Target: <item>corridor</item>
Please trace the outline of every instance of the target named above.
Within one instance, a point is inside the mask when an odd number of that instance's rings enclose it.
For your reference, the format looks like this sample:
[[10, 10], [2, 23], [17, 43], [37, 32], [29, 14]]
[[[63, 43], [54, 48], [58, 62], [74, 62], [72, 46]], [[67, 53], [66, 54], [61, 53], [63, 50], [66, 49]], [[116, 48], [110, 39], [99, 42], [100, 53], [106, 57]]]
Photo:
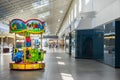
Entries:
[[4, 55], [0, 57], [0, 80], [120, 80], [120, 69], [116, 69], [104, 64], [98, 62], [93, 60], [77, 59], [75, 59], [67, 55], [69, 54], [65, 54], [64, 50], [60, 49], [47, 49], [47, 52], [45, 56], [45, 60], [46, 66], [44, 70], [30, 71], [15, 71], [9, 70], [9, 63], [11, 60], [10, 55]]

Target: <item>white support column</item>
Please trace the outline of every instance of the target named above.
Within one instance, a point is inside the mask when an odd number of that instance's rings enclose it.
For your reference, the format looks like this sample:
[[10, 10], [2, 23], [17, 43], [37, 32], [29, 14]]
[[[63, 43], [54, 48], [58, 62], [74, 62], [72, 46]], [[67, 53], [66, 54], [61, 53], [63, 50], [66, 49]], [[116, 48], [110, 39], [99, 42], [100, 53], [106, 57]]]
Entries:
[[3, 37], [1, 37], [1, 50], [0, 61], [0, 65], [3, 65], [4, 61], [3, 63]]
[[1, 55], [3, 55], [3, 37], [1, 37]]

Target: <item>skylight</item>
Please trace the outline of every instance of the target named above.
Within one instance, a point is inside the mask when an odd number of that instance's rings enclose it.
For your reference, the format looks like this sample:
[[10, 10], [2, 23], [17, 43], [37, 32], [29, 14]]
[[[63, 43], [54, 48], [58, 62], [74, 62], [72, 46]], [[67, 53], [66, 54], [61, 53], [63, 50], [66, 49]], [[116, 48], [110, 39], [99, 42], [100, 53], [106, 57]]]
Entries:
[[36, 2], [32, 3], [33, 8], [36, 9], [49, 5], [49, 0], [37, 0]]
[[42, 13], [38, 15], [38, 18], [45, 18], [45, 17], [50, 15], [50, 12], [48, 11], [43, 13]]

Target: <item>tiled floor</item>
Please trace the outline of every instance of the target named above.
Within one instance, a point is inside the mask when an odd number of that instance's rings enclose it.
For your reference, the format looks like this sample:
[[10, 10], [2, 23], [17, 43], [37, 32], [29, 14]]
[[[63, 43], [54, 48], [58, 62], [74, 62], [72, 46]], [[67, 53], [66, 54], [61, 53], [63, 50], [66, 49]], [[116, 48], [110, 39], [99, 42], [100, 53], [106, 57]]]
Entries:
[[0, 56], [0, 80], [120, 80], [120, 69], [115, 69], [109, 66], [98, 62], [93, 60], [82, 60], [84, 59], [75, 60], [75, 59], [70, 57], [66, 54], [65, 54], [63, 50], [59, 49], [53, 51], [48, 49], [47, 52], [45, 59], [46, 65], [45, 70], [31, 71], [13, 71], [9, 70], [9, 63], [11, 60], [9, 55]]

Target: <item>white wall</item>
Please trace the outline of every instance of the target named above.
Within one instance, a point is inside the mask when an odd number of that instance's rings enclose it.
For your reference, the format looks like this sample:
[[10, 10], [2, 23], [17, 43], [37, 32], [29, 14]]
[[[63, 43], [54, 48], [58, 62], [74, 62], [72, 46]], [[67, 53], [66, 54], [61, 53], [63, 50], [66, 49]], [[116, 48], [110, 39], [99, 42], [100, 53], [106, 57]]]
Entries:
[[[105, 1], [102, 0], [103, 2], [101, 3], [101, 8], [99, 4], [99, 9], [96, 8], [97, 12], [96, 17], [93, 19], [92, 23], [92, 27], [95, 27], [105, 23], [111, 21], [115, 19], [120, 18], [120, 0], [103, 0]], [[95, 7], [98, 7], [98, 5], [96, 5], [100, 3], [98, 2], [97, 2]], [[104, 7], [105, 3], [107, 5], [108, 6]], [[104, 4], [103, 6], [102, 3]], [[102, 10], [100, 9], [103, 8]], [[97, 1], [98, 1], [99, 0], [97, 0]], [[100, 1], [101, 1], [101, 0], [100, 0]]]
[[[80, 21], [79, 19], [79, 24], [77, 28], [80, 29], [90, 29], [98, 26], [107, 22], [111, 21], [115, 19], [120, 18], [120, 0], [81, 0], [82, 1], [81, 4], [82, 5], [81, 12], [78, 11], [79, 1], [80, 0], [76, 0], [74, 1], [73, 2], [69, 11], [66, 17], [62, 27], [60, 31], [61, 32], [60, 35], [64, 34], [66, 30], [64, 29], [69, 29], [66, 27], [70, 27], [68, 26], [75, 23], [71, 22], [69, 23], [71, 24], [65, 25], [64, 24], [69, 21], [66, 20], [68, 20], [68, 16], [69, 16], [71, 11], [74, 7], [75, 3], [77, 3], [77, 16], [76, 20], [77, 19], [81, 17], [83, 17]], [[95, 12], [94, 17], [90, 17], [92, 16], [90, 15], [86, 17], [84, 16], [84, 12], [86, 16], [86, 12], [87, 13], [91, 12]], [[88, 3], [85, 2], [87, 1]]]
[[115, 19], [120, 18], [120, 0], [89, 0], [89, 2], [86, 6], [85, 3], [86, 0], [84, 0], [82, 3], [84, 4], [82, 9], [84, 9], [82, 11], [83, 13], [93, 11], [95, 11], [96, 14], [94, 16], [96, 17], [90, 18], [92, 19], [88, 18], [81, 20], [78, 26], [78, 29], [90, 29], [105, 23], [111, 21]]
[[92, 1], [94, 0], [82, 0], [82, 12], [94, 11], [93, 10], [93, 5]]
[[97, 11], [98, 12], [102, 11], [103, 10], [110, 5], [112, 4], [110, 3], [113, 3], [117, 0], [93, 0], [93, 10]]
[[86, 18], [88, 19], [81, 19], [80, 23], [79, 21], [78, 29], [91, 29], [92, 27], [91, 20], [92, 22], [91, 18]]

